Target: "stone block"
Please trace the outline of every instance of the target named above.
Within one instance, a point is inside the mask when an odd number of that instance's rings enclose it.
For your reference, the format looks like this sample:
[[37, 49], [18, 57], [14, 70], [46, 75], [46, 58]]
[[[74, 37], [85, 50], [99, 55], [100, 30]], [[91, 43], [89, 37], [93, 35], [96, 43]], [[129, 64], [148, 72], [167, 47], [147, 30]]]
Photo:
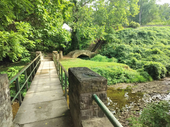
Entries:
[[82, 121], [85, 120], [89, 119], [96, 118], [104, 117], [104, 114], [97, 104], [92, 98], [92, 95], [95, 93], [105, 104], [107, 101], [107, 92], [106, 94], [107, 88], [107, 80], [103, 77], [94, 72], [89, 69], [85, 67], [79, 67], [77, 68], [70, 68], [69, 71], [69, 95], [70, 109], [73, 120], [74, 126], [77, 127], [82, 127]]
[[59, 53], [59, 58], [62, 59], [63, 59], [63, 52], [61, 50]]
[[42, 55], [41, 51], [36, 51], [36, 55], [37, 57], [40, 53], [40, 59], [42, 60], [43, 59], [43, 55]]
[[0, 87], [1, 85], [0, 90], [0, 127], [11, 127], [12, 125], [12, 118], [13, 120], [12, 111], [11, 102], [10, 98], [9, 87], [9, 82], [8, 78], [6, 74], [0, 74]]
[[60, 57], [58, 52], [57, 51], [53, 51], [54, 58], [57, 60], [59, 60], [59, 56]]

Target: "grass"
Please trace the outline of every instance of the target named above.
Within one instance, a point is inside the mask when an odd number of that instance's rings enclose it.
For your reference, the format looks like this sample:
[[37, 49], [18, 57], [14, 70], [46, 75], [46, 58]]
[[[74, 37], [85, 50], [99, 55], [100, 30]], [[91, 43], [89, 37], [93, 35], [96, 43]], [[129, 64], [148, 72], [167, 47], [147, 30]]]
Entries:
[[111, 62], [101, 62], [88, 60], [84, 60], [77, 58], [75, 59], [64, 59], [60, 61], [63, 66], [67, 71], [69, 69], [67, 68], [76, 67], [87, 67], [100, 75], [106, 78], [108, 82], [107, 81], [108, 85], [111, 85], [119, 83], [124, 83], [141, 82], [145, 82], [149, 80], [144, 77], [145, 76], [140, 75], [140, 73], [135, 70], [132, 69], [127, 65], [119, 63]]
[[64, 67], [67, 71], [69, 69], [67, 68], [76, 67], [86, 67], [90, 68], [101, 67], [108, 67], [112, 66], [117, 67], [125, 68], [129, 70], [133, 70], [129, 68], [129, 66], [124, 64], [112, 62], [99, 62], [87, 60], [84, 60], [77, 58], [74, 59], [64, 59], [59, 62], [64, 66]]

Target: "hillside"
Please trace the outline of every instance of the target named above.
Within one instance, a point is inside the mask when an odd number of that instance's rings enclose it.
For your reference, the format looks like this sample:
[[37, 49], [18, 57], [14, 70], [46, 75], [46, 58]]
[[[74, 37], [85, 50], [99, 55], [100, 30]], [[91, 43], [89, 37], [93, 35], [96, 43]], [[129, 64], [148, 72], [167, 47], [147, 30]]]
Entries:
[[159, 79], [169, 75], [170, 73], [170, 27], [144, 27], [140, 28], [134, 29], [131, 28], [125, 29], [111, 33], [110, 36], [110, 43], [106, 44], [99, 53], [110, 58], [114, 58], [113, 57], [117, 59], [118, 63], [122, 63], [126, 64], [132, 68], [139, 71], [140, 72], [148, 72], [150, 76], [151, 75], [153, 79]]

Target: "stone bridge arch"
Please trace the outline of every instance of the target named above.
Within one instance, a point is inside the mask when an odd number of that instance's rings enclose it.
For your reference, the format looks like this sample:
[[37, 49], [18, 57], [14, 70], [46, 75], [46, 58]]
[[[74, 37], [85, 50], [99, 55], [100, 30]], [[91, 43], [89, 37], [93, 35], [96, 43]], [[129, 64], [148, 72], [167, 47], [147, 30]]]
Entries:
[[97, 53], [93, 52], [92, 52], [88, 50], [76, 50], [72, 51], [68, 54], [66, 55], [72, 58], [76, 58], [82, 55], [87, 56], [90, 58], [91, 58]]

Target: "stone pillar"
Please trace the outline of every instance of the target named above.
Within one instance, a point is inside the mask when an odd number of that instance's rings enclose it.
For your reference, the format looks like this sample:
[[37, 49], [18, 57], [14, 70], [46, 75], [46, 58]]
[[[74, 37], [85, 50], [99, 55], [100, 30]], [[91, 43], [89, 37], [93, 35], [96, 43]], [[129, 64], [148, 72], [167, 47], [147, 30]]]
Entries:
[[[107, 88], [107, 80], [103, 77], [94, 72], [89, 69], [85, 67], [80, 67], [76, 68], [69, 68], [69, 105], [71, 114], [73, 121], [75, 127], [83, 127], [87, 126], [83, 124], [85, 120], [90, 120], [94, 118], [100, 118], [105, 117], [104, 113], [103, 112], [99, 107], [96, 102], [92, 99], [92, 94], [97, 94], [97, 95], [106, 105], [107, 101], [107, 92], [106, 94]], [[100, 127], [105, 127], [105, 119], [104, 122], [100, 122], [101, 124], [101, 126], [98, 124], [90, 124], [87, 122], [85, 123], [88, 123], [89, 127], [100, 126]], [[93, 122], [94, 123], [95, 119]]]
[[12, 124], [13, 117], [11, 103], [10, 97], [9, 82], [8, 78], [6, 74], [0, 74], [0, 127], [11, 127], [13, 123]]
[[54, 54], [56, 59], [59, 60], [59, 55], [57, 51], [53, 51], [53, 55]]
[[63, 59], [63, 52], [61, 50], [59, 53], [59, 58], [62, 59]]
[[40, 54], [41, 61], [43, 59], [43, 55], [42, 55], [41, 51], [36, 51], [36, 56], [38, 56]]

